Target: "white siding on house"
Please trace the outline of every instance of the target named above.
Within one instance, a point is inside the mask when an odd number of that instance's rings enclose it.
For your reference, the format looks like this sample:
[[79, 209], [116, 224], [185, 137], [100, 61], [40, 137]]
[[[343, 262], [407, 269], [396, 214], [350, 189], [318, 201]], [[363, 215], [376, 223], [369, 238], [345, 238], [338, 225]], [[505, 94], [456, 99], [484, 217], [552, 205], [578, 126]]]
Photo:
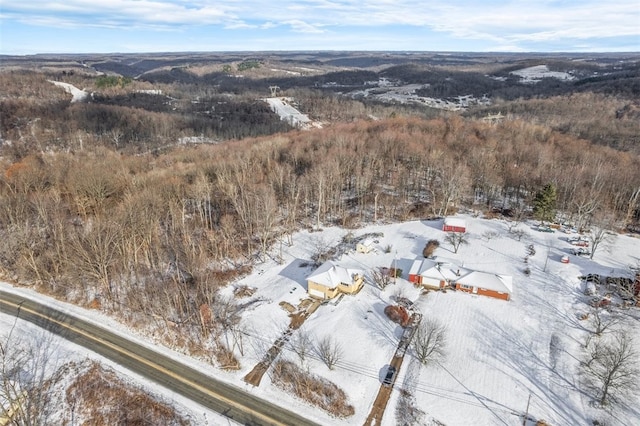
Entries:
[[309, 293], [310, 296], [316, 297], [324, 299], [325, 297], [324, 293], [318, 290], [314, 289], [309, 289], [308, 293]]

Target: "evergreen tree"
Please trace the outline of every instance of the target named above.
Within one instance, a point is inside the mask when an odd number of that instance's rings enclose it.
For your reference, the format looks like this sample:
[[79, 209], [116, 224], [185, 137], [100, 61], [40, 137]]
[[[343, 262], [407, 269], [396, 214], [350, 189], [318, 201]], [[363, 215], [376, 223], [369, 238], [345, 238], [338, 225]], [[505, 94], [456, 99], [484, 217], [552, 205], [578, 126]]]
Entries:
[[541, 191], [537, 192], [533, 200], [534, 206], [534, 214], [537, 219], [543, 222], [548, 221], [553, 221], [555, 214], [556, 201], [557, 195], [555, 186], [552, 184], [547, 184]]

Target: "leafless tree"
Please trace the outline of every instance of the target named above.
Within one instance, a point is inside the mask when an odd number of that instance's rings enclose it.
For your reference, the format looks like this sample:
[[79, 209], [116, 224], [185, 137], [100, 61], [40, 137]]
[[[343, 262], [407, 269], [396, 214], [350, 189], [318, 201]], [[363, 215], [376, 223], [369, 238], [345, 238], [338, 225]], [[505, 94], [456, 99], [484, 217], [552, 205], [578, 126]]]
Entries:
[[112, 275], [118, 250], [118, 242], [121, 236], [121, 230], [114, 224], [103, 221], [96, 220], [87, 230], [81, 230], [75, 234], [71, 240], [71, 246], [73, 255], [72, 260], [78, 272], [84, 276], [96, 281], [99, 284], [104, 295], [110, 299], [114, 296], [111, 284]]
[[425, 318], [417, 328], [413, 337], [412, 344], [416, 357], [422, 364], [426, 364], [438, 357], [442, 357], [446, 354], [447, 336], [447, 326], [435, 318]]
[[631, 335], [624, 331], [619, 331], [606, 338], [594, 340], [588, 347], [582, 365], [587, 383], [596, 393], [599, 405], [606, 405], [634, 392], [638, 387], [638, 379], [640, 372], [638, 365], [640, 358]]
[[609, 330], [620, 322], [620, 319], [614, 315], [612, 311], [609, 310], [602, 306], [595, 304], [592, 308], [589, 317], [592, 328], [592, 332], [597, 336], [600, 336]]
[[330, 336], [325, 336], [317, 345], [316, 350], [317, 354], [321, 360], [325, 363], [330, 370], [333, 370], [334, 366], [342, 359], [343, 355], [343, 350], [340, 344], [336, 342], [334, 338]]
[[52, 365], [52, 355], [57, 351], [52, 347], [50, 334], [43, 331], [41, 335], [26, 343], [15, 339], [11, 339], [11, 330], [4, 341], [0, 343], [0, 417], [10, 418], [11, 424], [18, 425], [40, 425], [49, 424], [53, 409], [52, 404], [52, 393], [49, 388], [59, 380], [56, 367]]
[[298, 332], [293, 334], [289, 341], [289, 346], [292, 351], [296, 353], [299, 358], [301, 363], [305, 361], [310, 352], [312, 348], [312, 341], [310, 335], [304, 330], [298, 330]]
[[311, 257], [313, 261], [319, 265], [330, 259], [333, 254], [330, 243], [326, 239], [321, 236], [316, 237], [312, 243], [312, 247], [313, 251]]
[[516, 228], [510, 231], [510, 233], [518, 240], [516, 241], [521, 241], [523, 237], [527, 235], [527, 233], [524, 229], [520, 228]]
[[241, 315], [239, 307], [232, 297], [217, 296], [214, 301], [212, 308], [215, 325], [219, 327], [225, 335], [227, 347], [233, 347], [229, 344], [228, 337], [229, 333], [233, 334], [234, 330], [241, 334], [242, 328], [238, 326], [241, 319]]
[[488, 243], [491, 239], [499, 237], [500, 234], [496, 231], [485, 231], [482, 235], [483, 237], [487, 239]]
[[459, 248], [462, 244], [468, 244], [468, 241], [464, 233], [456, 232], [449, 232], [445, 237], [445, 241], [453, 246], [454, 252], [455, 253], [457, 253]]
[[371, 270], [371, 279], [380, 289], [384, 290], [392, 281], [392, 276], [389, 270], [381, 268]]
[[595, 253], [598, 248], [603, 247], [607, 247], [614, 242], [616, 236], [617, 235], [610, 231], [613, 224], [612, 220], [604, 219], [606, 220], [599, 220], [596, 224], [592, 225], [590, 232], [588, 236], [589, 240], [591, 244], [591, 250], [590, 259], [593, 259]]

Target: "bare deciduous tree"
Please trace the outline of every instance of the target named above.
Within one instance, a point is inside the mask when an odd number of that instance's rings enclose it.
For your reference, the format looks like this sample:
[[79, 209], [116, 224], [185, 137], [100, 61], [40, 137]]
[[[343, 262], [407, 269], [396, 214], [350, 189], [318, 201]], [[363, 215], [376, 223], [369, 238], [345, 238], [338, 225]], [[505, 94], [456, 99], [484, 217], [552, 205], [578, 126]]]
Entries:
[[307, 356], [312, 348], [312, 341], [310, 336], [305, 330], [300, 330], [292, 336], [289, 341], [289, 345], [292, 351], [296, 353], [299, 358], [301, 363], [305, 361]]
[[500, 234], [496, 231], [485, 231], [482, 235], [483, 237], [487, 239], [488, 243], [491, 239], [499, 237]]
[[418, 327], [413, 337], [412, 344], [417, 359], [423, 364], [427, 364], [436, 357], [441, 357], [446, 354], [447, 334], [447, 330], [446, 325], [434, 318], [425, 318]]
[[620, 319], [614, 315], [611, 311], [602, 306], [595, 304], [592, 308], [589, 316], [593, 334], [600, 336], [604, 333], [608, 331], [617, 324], [619, 323]]
[[319, 265], [323, 263], [331, 258], [333, 254], [330, 243], [326, 241], [326, 239], [321, 236], [319, 236], [313, 240], [312, 244], [313, 250], [311, 258], [315, 263]]
[[454, 250], [454, 253], [457, 253], [459, 248], [462, 244], [468, 244], [468, 241], [464, 233], [456, 232], [449, 232], [445, 237], [445, 241], [450, 244], [451, 244]]
[[604, 246], [609, 246], [615, 240], [616, 234], [612, 233], [610, 230], [613, 224], [611, 220], [606, 220], [602, 221], [598, 221], [598, 223], [592, 226], [588, 237], [591, 244], [591, 250], [590, 259], [592, 259], [597, 249]]
[[523, 237], [527, 235], [527, 233], [524, 229], [520, 228], [517, 228], [510, 231], [512, 235], [513, 235], [516, 237], [517, 241], [521, 241]]
[[640, 359], [632, 338], [626, 331], [618, 331], [606, 339], [597, 339], [589, 346], [582, 365], [587, 383], [596, 393], [598, 401], [601, 405], [605, 405], [629, 394], [638, 388], [638, 378], [640, 371], [638, 364]]
[[52, 366], [52, 355], [56, 350], [52, 348], [50, 334], [44, 332], [30, 343], [12, 340], [10, 332], [5, 341], [0, 343], [0, 416], [9, 419], [9, 424], [20, 425], [39, 425], [50, 424], [50, 417], [52, 413], [52, 393], [50, 389], [59, 379], [55, 366]]
[[330, 370], [333, 370], [334, 366], [340, 361], [343, 356], [343, 350], [340, 344], [336, 342], [334, 338], [330, 336], [325, 336], [317, 345], [316, 350], [317, 354], [321, 360], [325, 363]]
[[94, 280], [99, 284], [104, 295], [111, 299], [114, 295], [112, 291], [111, 280], [114, 266], [116, 262], [116, 257], [118, 249], [118, 241], [121, 236], [121, 230], [114, 224], [97, 220], [89, 229], [78, 232], [71, 240], [71, 246], [73, 255], [72, 259], [78, 272], [85, 276]]
[[380, 269], [375, 269], [371, 271], [371, 279], [380, 289], [384, 290], [392, 281], [392, 277], [391, 273], [387, 269], [379, 268]]

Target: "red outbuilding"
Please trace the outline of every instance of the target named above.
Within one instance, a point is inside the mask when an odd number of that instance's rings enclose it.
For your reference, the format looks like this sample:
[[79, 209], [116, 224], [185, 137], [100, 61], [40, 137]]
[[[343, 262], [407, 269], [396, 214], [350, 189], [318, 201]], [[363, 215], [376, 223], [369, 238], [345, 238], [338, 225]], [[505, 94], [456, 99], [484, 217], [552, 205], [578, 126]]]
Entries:
[[444, 219], [444, 222], [442, 230], [446, 232], [458, 232], [462, 233], [466, 232], [466, 224], [465, 220], [460, 218], [449, 217]]

